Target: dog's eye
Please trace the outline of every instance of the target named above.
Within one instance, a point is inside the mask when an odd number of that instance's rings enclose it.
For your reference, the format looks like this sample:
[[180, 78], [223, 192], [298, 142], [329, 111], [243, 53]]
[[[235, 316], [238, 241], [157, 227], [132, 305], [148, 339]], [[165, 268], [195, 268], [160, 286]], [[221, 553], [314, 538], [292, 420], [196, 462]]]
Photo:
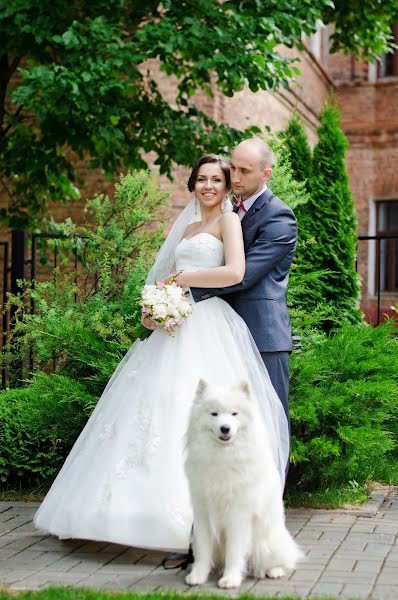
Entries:
[[232, 412], [232, 414], [231, 412], [232, 416], [238, 416], [238, 412]]
[[217, 412], [211, 412], [211, 415], [215, 417], [219, 415], [218, 414]]

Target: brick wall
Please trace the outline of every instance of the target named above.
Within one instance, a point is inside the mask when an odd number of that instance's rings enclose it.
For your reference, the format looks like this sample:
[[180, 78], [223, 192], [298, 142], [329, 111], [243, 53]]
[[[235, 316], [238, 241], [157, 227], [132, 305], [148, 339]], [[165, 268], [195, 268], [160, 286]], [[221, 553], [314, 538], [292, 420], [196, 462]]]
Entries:
[[[347, 81], [336, 86], [342, 111], [342, 125], [349, 142], [349, 147], [347, 165], [352, 193], [356, 204], [358, 217], [358, 231], [360, 235], [375, 235], [375, 200], [398, 200], [398, 112], [396, 108], [398, 101], [398, 79], [386, 79], [370, 83], [365, 77], [361, 80]], [[362, 278], [362, 306], [374, 321], [376, 300], [375, 295], [375, 249], [374, 242], [359, 242], [358, 253], [359, 272]], [[398, 301], [398, 296], [393, 294], [383, 294], [381, 303], [383, 312], [391, 314], [390, 306]]]
[[[398, 197], [398, 85], [398, 80], [387, 80], [371, 82], [371, 69], [366, 62], [354, 59], [341, 53], [328, 55], [328, 31], [324, 31], [318, 61], [308, 49], [299, 52], [288, 49], [282, 50], [285, 54], [299, 57], [301, 74], [289, 90], [282, 89], [274, 93], [261, 91], [254, 93], [247, 89], [238, 93], [232, 98], [227, 98], [216, 92], [213, 99], [200, 92], [195, 97], [195, 104], [218, 122], [224, 122], [234, 127], [243, 129], [249, 125], [269, 126], [272, 131], [283, 128], [294, 109], [298, 110], [302, 116], [311, 144], [315, 144], [319, 111], [331, 89], [336, 89], [342, 111], [343, 127], [350, 144], [347, 161], [350, 183], [358, 213], [359, 234], [369, 234], [369, 207], [375, 199]], [[53, 205], [50, 212], [57, 221], [69, 216], [76, 221], [82, 221], [84, 199], [98, 192], [110, 193], [114, 184], [105, 180], [100, 170], [91, 171], [85, 163], [77, 163], [77, 171], [80, 179], [81, 201], [65, 205]], [[189, 200], [189, 192], [185, 189], [190, 170], [176, 166], [173, 171], [173, 183], [164, 177], [156, 177], [162, 188], [172, 188], [173, 192], [170, 198], [171, 213], [173, 218]], [[160, 72], [155, 61], [150, 61], [142, 67], [150, 70], [156, 78], [164, 97], [172, 106], [175, 102], [176, 80]], [[363, 278], [364, 305], [371, 306], [373, 299], [368, 297], [368, 266], [369, 249], [366, 244], [360, 244], [359, 251], [360, 272]], [[0, 192], [0, 207], [7, 203], [6, 195]], [[149, 166], [153, 166], [155, 156], [147, 155]], [[0, 239], [6, 239], [8, 232], [2, 229]]]

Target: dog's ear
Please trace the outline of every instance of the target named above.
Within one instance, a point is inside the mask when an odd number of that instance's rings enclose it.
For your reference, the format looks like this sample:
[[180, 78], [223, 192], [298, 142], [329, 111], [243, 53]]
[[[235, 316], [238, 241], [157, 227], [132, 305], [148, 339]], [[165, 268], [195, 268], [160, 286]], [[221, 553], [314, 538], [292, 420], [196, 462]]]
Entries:
[[250, 398], [250, 387], [248, 382], [246, 381], [242, 381], [237, 385], [237, 389], [243, 393], [248, 397], [246, 398]]
[[208, 384], [205, 380], [201, 378], [199, 381], [196, 391], [196, 397], [197, 399], [202, 397], [207, 389], [208, 388]]

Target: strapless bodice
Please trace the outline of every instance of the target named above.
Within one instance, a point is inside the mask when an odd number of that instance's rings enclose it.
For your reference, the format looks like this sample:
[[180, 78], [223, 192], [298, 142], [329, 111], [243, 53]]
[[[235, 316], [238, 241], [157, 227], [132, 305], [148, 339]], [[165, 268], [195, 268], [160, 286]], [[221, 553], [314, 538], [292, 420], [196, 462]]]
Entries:
[[222, 241], [209, 233], [201, 232], [188, 239], [183, 238], [175, 250], [176, 271], [195, 271], [222, 266], [224, 263], [224, 247]]

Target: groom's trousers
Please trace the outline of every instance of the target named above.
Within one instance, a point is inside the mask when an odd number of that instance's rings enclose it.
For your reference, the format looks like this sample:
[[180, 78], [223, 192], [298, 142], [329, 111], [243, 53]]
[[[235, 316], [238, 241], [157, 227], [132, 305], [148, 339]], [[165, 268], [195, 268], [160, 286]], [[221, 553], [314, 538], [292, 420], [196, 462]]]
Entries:
[[[272, 384], [281, 401], [288, 421], [289, 433], [290, 435], [290, 423], [288, 399], [289, 391], [289, 366], [290, 352], [286, 351], [281, 351], [279, 352], [261, 352], [261, 356], [269, 374]], [[289, 467], [289, 461], [286, 467], [286, 477]]]

